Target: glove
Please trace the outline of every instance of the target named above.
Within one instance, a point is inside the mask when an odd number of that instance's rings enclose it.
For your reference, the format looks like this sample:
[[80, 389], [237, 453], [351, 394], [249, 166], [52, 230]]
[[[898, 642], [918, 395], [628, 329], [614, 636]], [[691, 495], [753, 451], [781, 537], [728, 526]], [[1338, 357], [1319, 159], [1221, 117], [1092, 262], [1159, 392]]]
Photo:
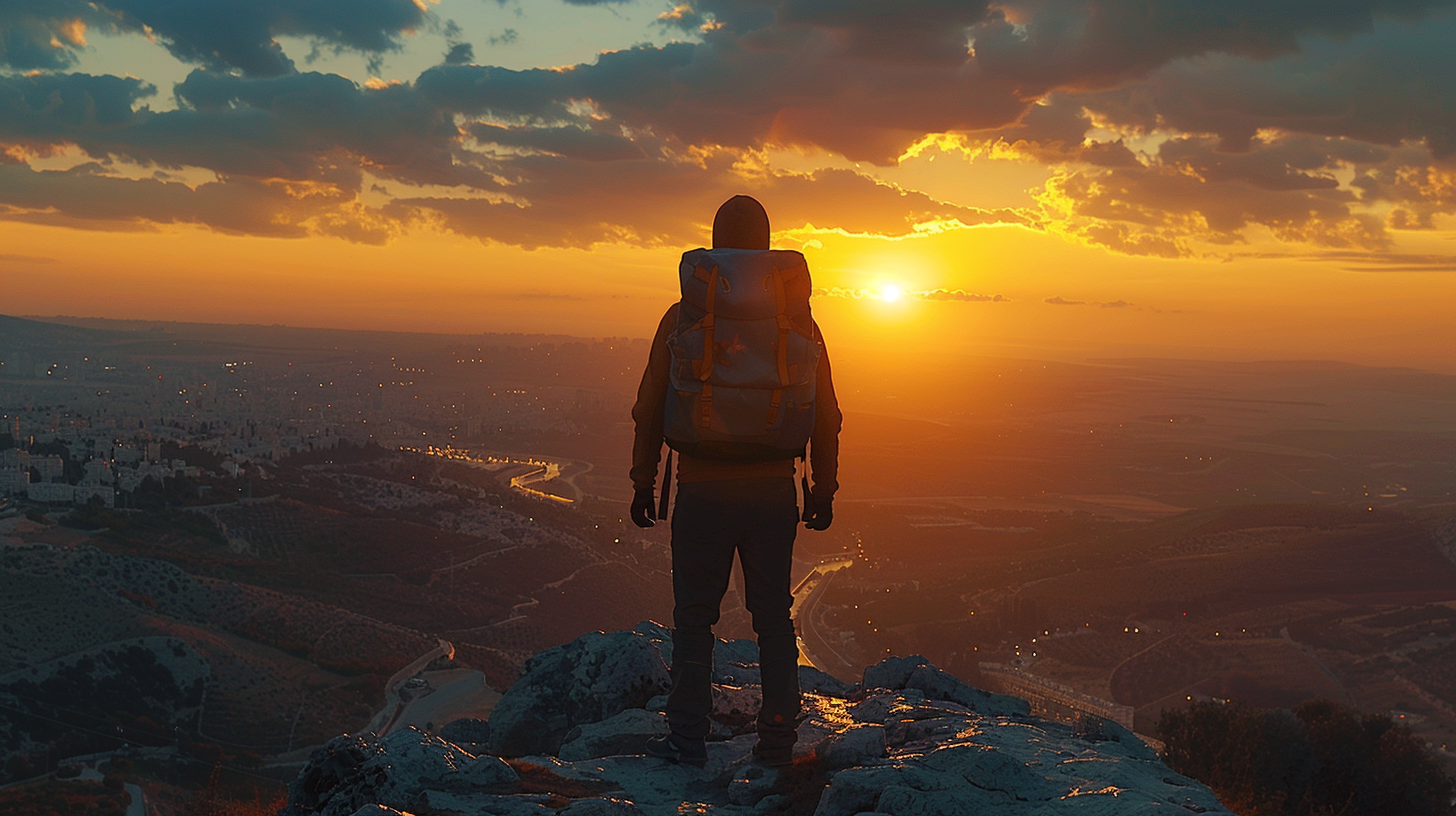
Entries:
[[640, 528], [650, 528], [654, 526], [656, 517], [656, 505], [654, 492], [650, 489], [636, 491], [631, 504], [630, 515], [633, 522]]
[[827, 530], [832, 523], [833, 515], [833, 497], [821, 497], [810, 494], [806, 500], [802, 518], [806, 528], [811, 530], [820, 531]]

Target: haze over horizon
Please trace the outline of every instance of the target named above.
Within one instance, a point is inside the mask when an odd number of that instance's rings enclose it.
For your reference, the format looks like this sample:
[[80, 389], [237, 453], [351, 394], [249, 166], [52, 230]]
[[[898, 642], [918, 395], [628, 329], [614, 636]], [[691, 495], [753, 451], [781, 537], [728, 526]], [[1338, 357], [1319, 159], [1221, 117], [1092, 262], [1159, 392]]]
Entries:
[[674, 297], [677, 254], [705, 242], [714, 207], [735, 192], [758, 196], [773, 218], [776, 246], [804, 250], [819, 289], [814, 312], [836, 350], [928, 355], [948, 346], [970, 354], [1076, 360], [1104, 356], [1338, 360], [1456, 372], [1456, 327], [1446, 314], [1456, 292], [1456, 167], [1453, 163], [1456, 11], [1448, 0], [1301, 5], [1062, 2], [845, 4], [695, 0], [314, 3], [305, 10], [228, 0], [193, 15], [182, 4], [21, 0], [0, 22], [0, 261], [5, 313], [462, 333], [509, 332], [645, 337]]

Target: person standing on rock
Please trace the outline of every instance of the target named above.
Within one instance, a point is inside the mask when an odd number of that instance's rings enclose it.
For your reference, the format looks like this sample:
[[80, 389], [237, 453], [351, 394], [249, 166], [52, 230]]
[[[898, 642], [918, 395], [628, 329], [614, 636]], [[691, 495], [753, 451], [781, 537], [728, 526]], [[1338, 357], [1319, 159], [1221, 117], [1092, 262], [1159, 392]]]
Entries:
[[[770, 249], [769, 219], [760, 202], [739, 194], [720, 205], [713, 223], [713, 248], [685, 252], [679, 269], [683, 299], [668, 309], [657, 330], [632, 414], [635, 425], [631, 518], [643, 528], [666, 516], [674, 451], [678, 454], [677, 502], [671, 518], [674, 625], [671, 689], [666, 710], [670, 734], [648, 742], [652, 755], [699, 766], [706, 763], [705, 739], [710, 730], [714, 633], [736, 552], [743, 569], [745, 603], [759, 644], [762, 697], [754, 756], [767, 765], [791, 764], [800, 710], [797, 637], [790, 615], [792, 548], [800, 519], [808, 529], [825, 531], [832, 521], [841, 422], [823, 339], [809, 311], [810, 276], [801, 253]], [[797, 462], [806, 459], [813, 482], [800, 475], [804, 506], [800, 513], [795, 480]], [[660, 505], [654, 493], [664, 440], [669, 448]]]

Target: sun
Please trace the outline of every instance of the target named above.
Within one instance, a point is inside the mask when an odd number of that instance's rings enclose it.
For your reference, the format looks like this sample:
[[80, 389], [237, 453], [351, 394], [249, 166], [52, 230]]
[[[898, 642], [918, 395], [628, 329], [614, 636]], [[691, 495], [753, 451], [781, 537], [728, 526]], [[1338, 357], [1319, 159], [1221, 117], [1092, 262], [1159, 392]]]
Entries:
[[901, 299], [903, 293], [899, 286], [891, 284], [887, 284], [882, 288], [881, 295], [881, 299], [887, 302], [895, 302]]

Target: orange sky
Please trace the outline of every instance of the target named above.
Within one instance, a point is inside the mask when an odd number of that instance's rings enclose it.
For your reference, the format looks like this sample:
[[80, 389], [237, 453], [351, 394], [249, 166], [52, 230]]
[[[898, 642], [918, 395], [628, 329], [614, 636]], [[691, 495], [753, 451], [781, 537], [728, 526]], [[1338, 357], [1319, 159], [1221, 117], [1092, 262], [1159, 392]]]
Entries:
[[[401, 0], [398, 8], [347, 33], [301, 19], [259, 19], [276, 44], [262, 51], [229, 30], [178, 29], [169, 18], [95, 17], [80, 4], [26, 4], [11, 33], [55, 32], [33, 52], [0, 53], [0, 312], [449, 332], [497, 331], [646, 336], [674, 295], [677, 254], [704, 242], [716, 203], [738, 191], [760, 197], [774, 222], [776, 246], [804, 250], [820, 289], [814, 310], [836, 348], [935, 350], [1062, 359], [1130, 355], [1263, 359], [1318, 358], [1456, 371], [1456, 325], [1447, 314], [1456, 297], [1456, 170], [1449, 159], [1456, 60], [1444, 46], [1456, 14], [1385, 19], [1374, 2], [1365, 18], [1323, 19], [1317, 9], [1206, 22], [1208, 30], [1161, 29], [1109, 0], [1058, 7], [1016, 3], [956, 10], [835, 10], [784, 0], [770, 19], [733, 0], [677, 6], [636, 0], [613, 10], [549, 3], [515, 15], [450, 0], [422, 8]], [[1420, 69], [1430, 76], [1384, 93], [1347, 79], [1354, 64], [1372, 75]], [[308, 37], [335, 47], [303, 62]]]

